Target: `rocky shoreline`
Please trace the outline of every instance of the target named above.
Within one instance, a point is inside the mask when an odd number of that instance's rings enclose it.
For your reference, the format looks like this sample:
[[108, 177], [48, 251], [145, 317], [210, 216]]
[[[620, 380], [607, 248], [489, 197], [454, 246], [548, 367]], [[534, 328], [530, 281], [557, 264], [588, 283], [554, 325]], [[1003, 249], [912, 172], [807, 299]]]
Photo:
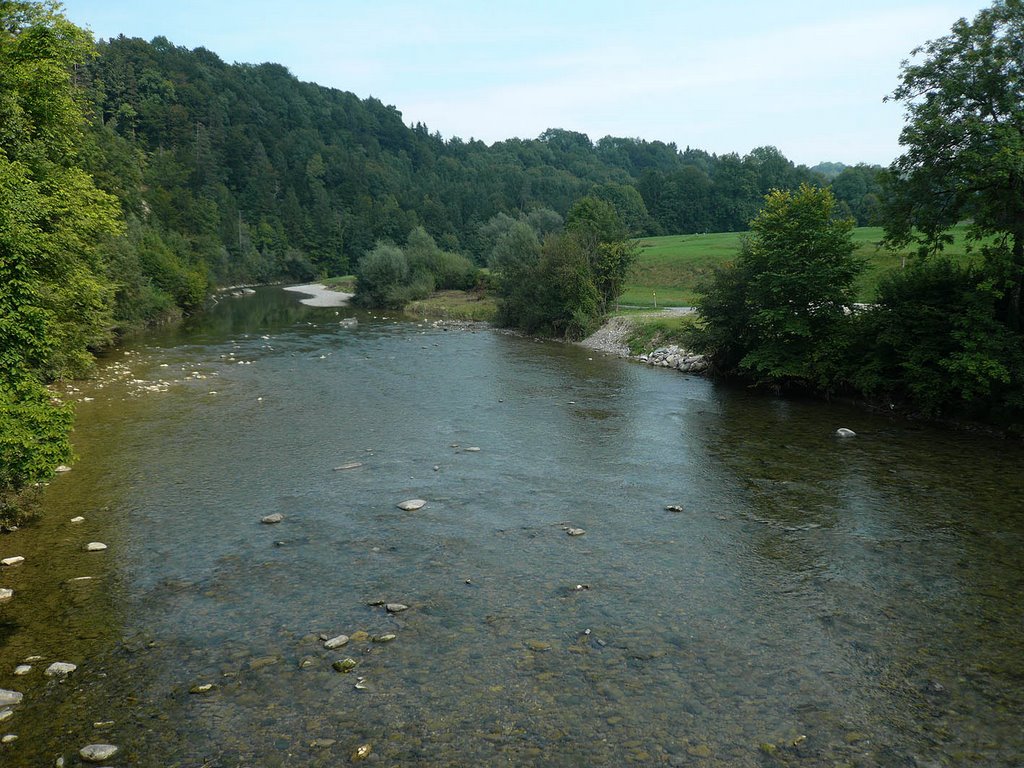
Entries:
[[697, 374], [705, 372], [710, 365], [703, 355], [695, 354], [676, 345], [660, 347], [646, 354], [633, 354], [625, 342], [635, 327], [634, 318], [626, 316], [617, 316], [609, 319], [607, 323], [589, 337], [578, 343], [581, 346], [599, 352], [626, 358], [654, 366], [672, 368], [681, 372]]

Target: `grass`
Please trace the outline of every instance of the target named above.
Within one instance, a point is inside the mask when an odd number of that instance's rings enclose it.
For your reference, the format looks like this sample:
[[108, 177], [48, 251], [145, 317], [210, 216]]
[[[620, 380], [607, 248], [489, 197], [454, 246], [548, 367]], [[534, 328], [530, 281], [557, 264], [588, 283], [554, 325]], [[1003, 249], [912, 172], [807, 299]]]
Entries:
[[459, 291], [441, 291], [433, 294], [425, 299], [414, 301], [405, 306], [404, 312], [409, 315], [426, 318], [467, 321], [492, 322], [496, 316], [497, 306], [493, 298], [473, 292]]
[[[703, 278], [711, 273], [714, 267], [732, 261], [739, 254], [743, 233], [733, 232], [644, 238], [640, 240], [640, 254], [619, 303], [643, 307], [664, 306], [693, 306], [699, 295], [697, 287]], [[872, 302], [879, 281], [884, 274], [915, 258], [912, 249], [894, 253], [880, 247], [884, 231], [879, 227], [862, 227], [854, 230], [852, 239], [856, 247], [855, 254], [865, 259], [867, 267], [858, 284], [858, 297], [860, 301]], [[954, 242], [945, 252], [959, 260], [971, 258], [966, 241], [967, 225], [962, 224], [953, 229]]]
[[356, 279], [356, 275], [348, 275], [339, 277], [325, 278], [319, 281], [324, 286], [332, 290], [348, 293], [354, 293], [355, 289]]
[[676, 345], [686, 347], [686, 335], [689, 329], [698, 321], [694, 314], [662, 317], [639, 317], [635, 322], [634, 328], [624, 341], [632, 354], [636, 355], [649, 353], [662, 346]]

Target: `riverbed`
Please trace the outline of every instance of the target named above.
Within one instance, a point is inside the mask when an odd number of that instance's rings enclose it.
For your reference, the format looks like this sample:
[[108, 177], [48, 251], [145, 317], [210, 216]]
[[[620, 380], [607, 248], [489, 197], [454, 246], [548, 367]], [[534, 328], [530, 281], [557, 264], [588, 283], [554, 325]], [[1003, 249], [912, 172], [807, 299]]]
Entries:
[[[776, 399], [562, 344], [342, 308], [310, 308], [277, 287], [225, 302], [184, 327], [154, 333], [105, 356], [96, 379], [67, 388], [79, 411], [74, 440], [78, 461], [46, 489], [36, 523], [0, 538], [0, 557], [24, 556], [24, 563], [0, 569], [0, 585], [16, 592], [0, 609], [0, 687], [25, 694], [0, 729], [18, 739], [0, 746], [1, 765], [75, 765], [85, 744], [115, 744], [111, 766], [334, 766], [355, 761], [381, 765], [1018, 766], [1024, 754], [1024, 513], [1024, 454], [1018, 444], [886, 419], [841, 406]], [[54, 660], [78, 665], [66, 678], [43, 675]], [[427, 502], [413, 513], [396, 506], [412, 498]], [[28, 674], [14, 676], [14, 667], [37, 655]], [[349, 643], [329, 650], [324, 642], [341, 634]], [[836, 439], [837, 427], [854, 429], [856, 438]]]

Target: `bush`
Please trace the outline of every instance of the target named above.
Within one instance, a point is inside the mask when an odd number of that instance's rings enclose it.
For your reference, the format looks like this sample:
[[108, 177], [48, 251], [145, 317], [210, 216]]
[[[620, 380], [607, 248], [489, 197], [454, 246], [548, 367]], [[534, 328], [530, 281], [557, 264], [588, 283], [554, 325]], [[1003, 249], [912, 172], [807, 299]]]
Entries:
[[994, 412], [1008, 413], [1018, 409], [1024, 385], [1024, 353], [1020, 335], [1010, 331], [998, 317], [1002, 293], [988, 269], [959, 265], [945, 258], [923, 262], [888, 276], [878, 287], [878, 307], [864, 316], [862, 336], [872, 340], [855, 383], [868, 394], [897, 403], [904, 403], [929, 416], [955, 414], [983, 418]]

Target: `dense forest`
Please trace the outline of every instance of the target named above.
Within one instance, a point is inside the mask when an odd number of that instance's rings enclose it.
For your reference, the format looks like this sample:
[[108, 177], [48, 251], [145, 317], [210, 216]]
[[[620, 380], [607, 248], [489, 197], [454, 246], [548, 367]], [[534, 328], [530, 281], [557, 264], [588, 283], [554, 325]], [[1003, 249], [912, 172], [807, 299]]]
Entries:
[[[159, 37], [150, 42], [122, 37], [97, 44], [97, 55], [76, 67], [75, 82], [85, 96], [89, 133], [83, 160], [100, 187], [120, 199], [127, 219], [127, 237], [112, 245], [122, 287], [117, 317], [128, 325], [199, 303], [210, 285], [346, 274], [380, 242], [401, 243], [415, 227], [422, 227], [440, 247], [485, 264], [491, 246], [486, 227], [497, 215], [520, 216], [544, 208], [565, 216], [575, 201], [589, 193], [613, 204], [633, 235], [744, 230], [770, 189], [829, 183], [825, 175], [792, 163], [773, 147], [719, 156], [656, 141], [606, 136], [595, 143], [583, 133], [551, 128], [535, 139], [511, 139], [491, 145], [432, 133], [422, 123], [407, 127], [399, 111], [376, 100], [299, 81], [278, 64], [228, 65], [207, 49], [187, 50]], [[878, 213], [877, 167], [830, 168], [834, 193], [862, 223], [875, 223]]]

